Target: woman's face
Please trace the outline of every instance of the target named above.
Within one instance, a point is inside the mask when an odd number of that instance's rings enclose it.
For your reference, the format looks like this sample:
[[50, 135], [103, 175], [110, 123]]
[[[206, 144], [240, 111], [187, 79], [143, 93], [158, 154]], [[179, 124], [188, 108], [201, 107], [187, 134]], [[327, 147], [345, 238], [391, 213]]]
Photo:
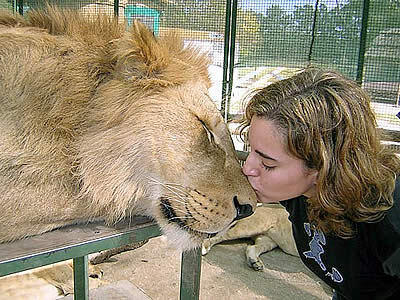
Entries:
[[288, 154], [283, 143], [283, 139], [279, 134], [278, 129], [273, 122], [254, 116], [251, 121], [249, 132], [249, 142], [251, 147], [251, 151], [243, 167], [243, 171], [256, 193], [259, 202], [271, 203], [289, 199], [302, 195], [309, 197], [313, 195], [318, 172], [315, 170], [310, 170], [305, 167], [303, 160], [294, 157]]

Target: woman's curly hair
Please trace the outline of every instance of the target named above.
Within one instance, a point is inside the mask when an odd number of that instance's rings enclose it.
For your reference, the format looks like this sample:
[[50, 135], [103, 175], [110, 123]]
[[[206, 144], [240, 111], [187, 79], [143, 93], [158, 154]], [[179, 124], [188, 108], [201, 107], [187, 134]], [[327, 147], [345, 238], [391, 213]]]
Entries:
[[239, 129], [241, 137], [245, 139], [246, 132], [254, 115], [274, 122], [286, 142], [288, 153], [304, 161], [306, 168], [317, 170], [316, 196], [308, 200], [308, 215], [310, 222], [326, 233], [333, 233], [344, 238], [351, 237], [354, 233], [354, 222], [374, 222], [380, 220], [393, 204], [393, 194], [396, 176], [400, 171], [400, 161], [394, 152], [382, 145], [380, 133], [376, 126], [375, 116], [371, 109], [369, 96], [353, 81], [334, 71], [309, 68], [291, 77], [254, 91], [245, 108], [245, 114]]

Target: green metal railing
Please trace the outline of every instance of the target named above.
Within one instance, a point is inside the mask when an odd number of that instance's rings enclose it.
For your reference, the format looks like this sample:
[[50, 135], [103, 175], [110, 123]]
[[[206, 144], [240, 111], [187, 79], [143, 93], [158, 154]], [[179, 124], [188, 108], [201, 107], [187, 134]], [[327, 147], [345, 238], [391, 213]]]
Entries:
[[365, 59], [366, 49], [367, 36], [368, 20], [370, 1], [368, 0], [364, 0], [363, 2], [362, 19], [362, 24], [361, 28], [360, 41], [358, 57], [357, 69], [356, 74], [356, 81], [360, 84], [362, 84]]
[[[70, 226], [57, 230], [11, 243], [0, 244], [0, 277], [43, 266], [67, 260], [73, 259], [74, 277], [74, 300], [89, 300], [88, 267], [88, 254], [115, 248], [160, 236], [161, 232], [157, 224], [142, 217], [136, 217], [128, 222], [113, 228], [108, 227], [101, 223], [93, 223], [82, 225]], [[186, 300], [199, 299], [201, 267], [201, 248], [191, 251], [182, 253], [181, 266], [180, 299]]]

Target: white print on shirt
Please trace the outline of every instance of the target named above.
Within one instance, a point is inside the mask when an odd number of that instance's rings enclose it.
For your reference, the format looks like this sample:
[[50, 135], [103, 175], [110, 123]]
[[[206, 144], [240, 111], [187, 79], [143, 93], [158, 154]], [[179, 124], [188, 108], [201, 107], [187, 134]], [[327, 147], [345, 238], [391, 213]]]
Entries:
[[343, 281], [343, 278], [339, 271], [334, 267], [332, 267], [332, 272], [328, 272], [322, 260], [321, 255], [325, 252], [323, 246], [327, 245], [326, 244], [326, 240], [324, 235], [322, 231], [312, 229], [310, 223], [304, 223], [304, 228], [308, 236], [313, 238], [309, 241], [310, 250], [302, 253], [306, 258], [310, 258], [315, 260], [323, 271], [326, 271], [325, 276], [329, 276], [333, 281], [339, 283]]

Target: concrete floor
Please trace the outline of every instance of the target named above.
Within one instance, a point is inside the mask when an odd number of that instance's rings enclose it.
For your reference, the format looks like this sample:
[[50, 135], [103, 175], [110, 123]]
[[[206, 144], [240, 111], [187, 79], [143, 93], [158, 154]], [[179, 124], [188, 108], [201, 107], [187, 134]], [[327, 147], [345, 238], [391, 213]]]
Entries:
[[[203, 256], [200, 293], [200, 299], [204, 300], [223, 299], [235, 300], [250, 299], [292, 300], [331, 299], [331, 292], [326, 286], [304, 267], [299, 258], [283, 253], [279, 248], [261, 256], [266, 267], [263, 272], [254, 271], [247, 266], [245, 259], [245, 248], [249, 241], [242, 240], [227, 242], [214, 246], [207, 255]], [[113, 284], [126, 279], [151, 299], [179, 299], [180, 261], [180, 253], [169, 247], [163, 236], [149, 240], [147, 244], [136, 250], [120, 254], [112, 258], [111, 262], [101, 264], [104, 274], [103, 280], [109, 284]]]

